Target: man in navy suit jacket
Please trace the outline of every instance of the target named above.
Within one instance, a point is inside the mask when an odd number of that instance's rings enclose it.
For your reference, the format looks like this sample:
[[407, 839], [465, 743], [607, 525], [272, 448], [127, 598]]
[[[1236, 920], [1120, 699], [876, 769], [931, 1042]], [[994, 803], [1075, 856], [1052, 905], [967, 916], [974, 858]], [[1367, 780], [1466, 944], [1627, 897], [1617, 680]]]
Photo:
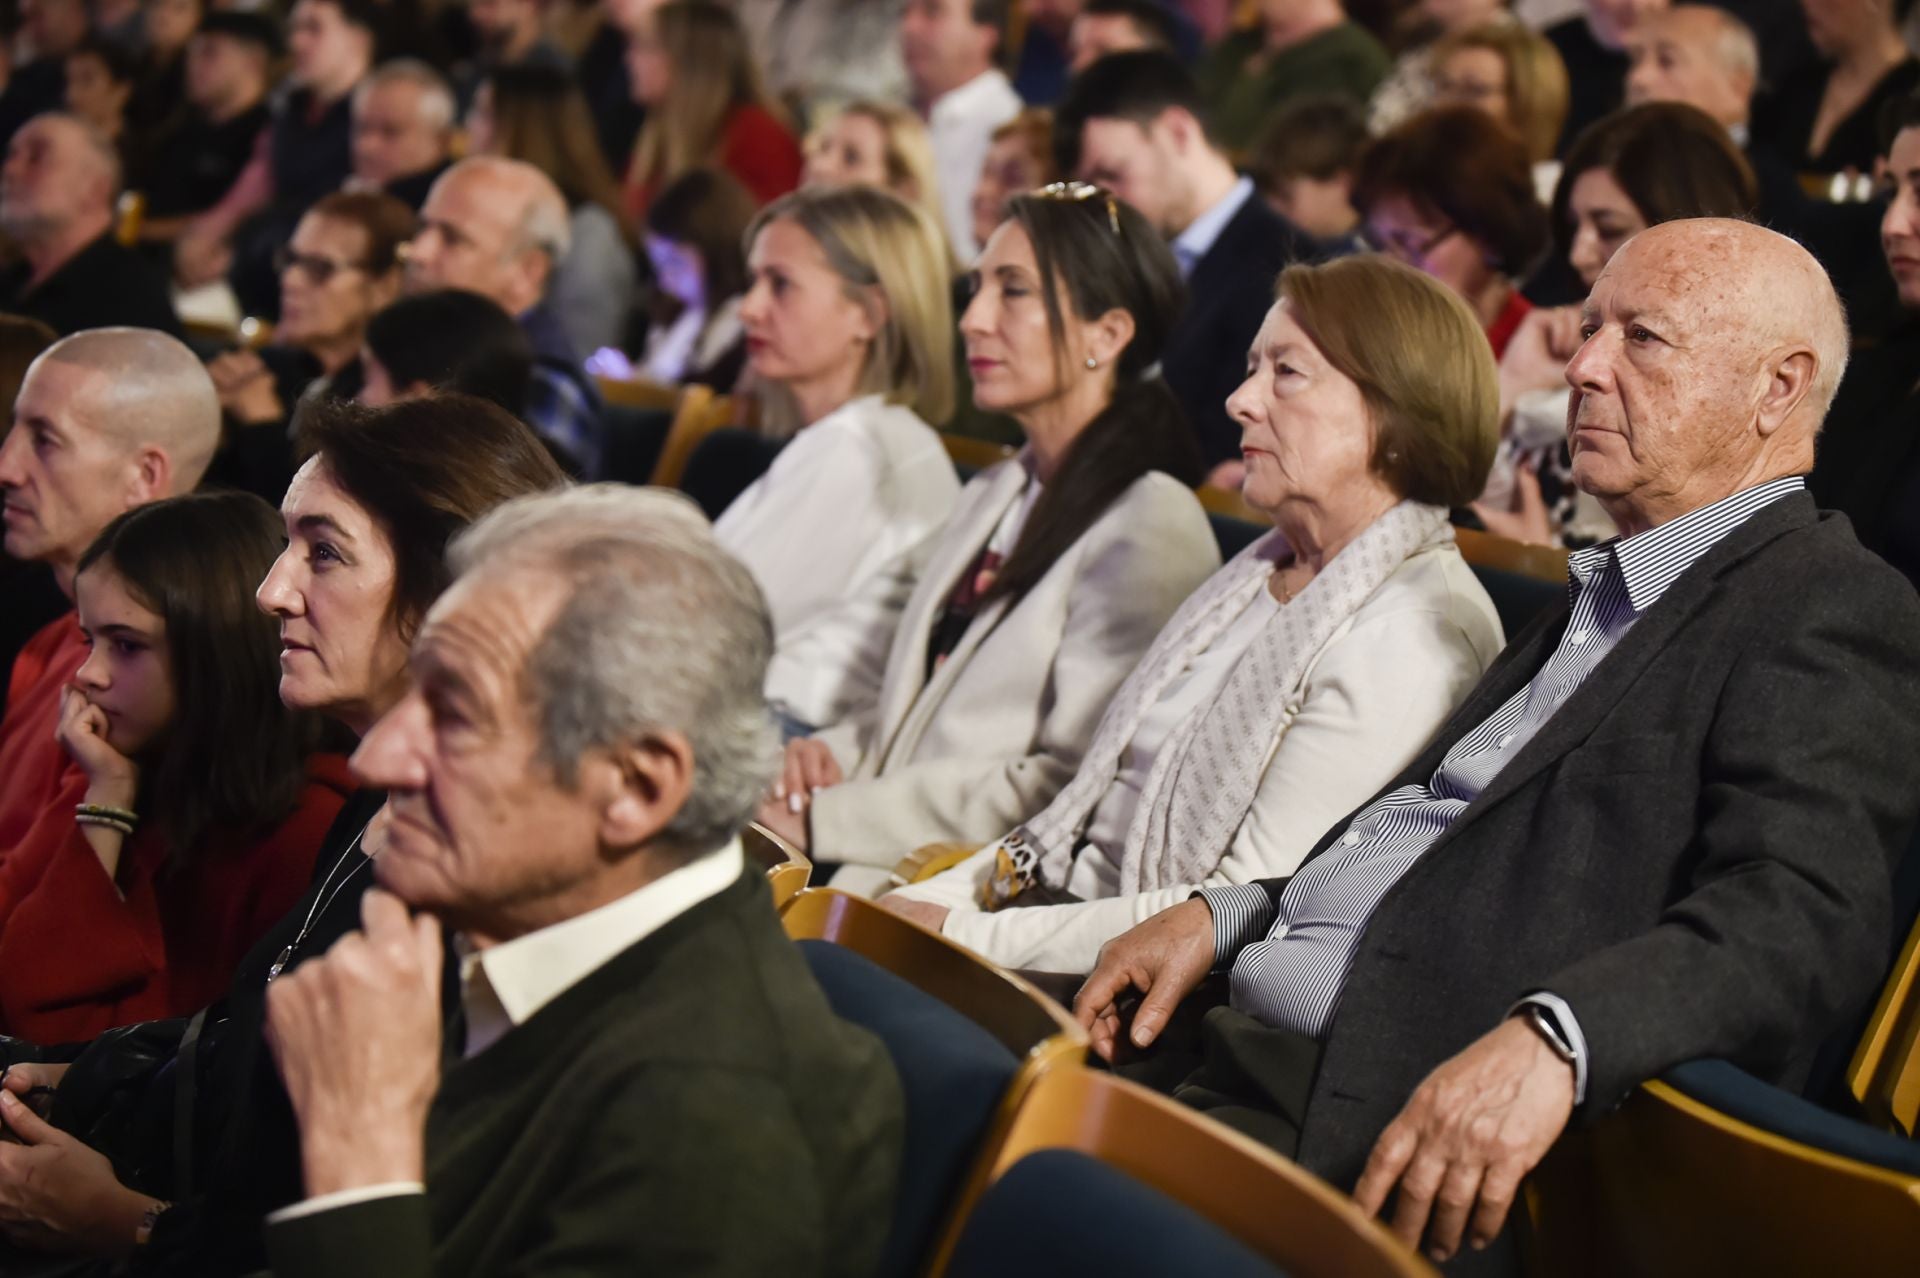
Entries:
[[1107, 55], [1087, 67], [1074, 81], [1055, 115], [1056, 143], [1061, 170], [1106, 188], [1133, 206], [1167, 237], [1190, 290], [1186, 309], [1162, 357], [1163, 375], [1188, 414], [1216, 483], [1237, 488], [1241, 469], [1240, 430], [1227, 415], [1224, 401], [1246, 377], [1247, 350], [1274, 298], [1274, 283], [1283, 267], [1310, 256], [1307, 238], [1267, 206], [1209, 138], [1192, 74], [1169, 52], [1141, 50]]

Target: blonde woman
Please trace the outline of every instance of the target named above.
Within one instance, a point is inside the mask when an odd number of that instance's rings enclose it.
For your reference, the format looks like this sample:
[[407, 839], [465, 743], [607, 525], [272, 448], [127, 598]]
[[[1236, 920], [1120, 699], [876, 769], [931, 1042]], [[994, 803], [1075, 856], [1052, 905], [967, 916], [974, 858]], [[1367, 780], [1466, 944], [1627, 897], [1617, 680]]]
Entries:
[[631, 35], [626, 57], [634, 101], [648, 109], [625, 184], [627, 211], [637, 222], [653, 196], [668, 183], [693, 167], [710, 166], [728, 170], [763, 204], [797, 187], [803, 159], [791, 129], [764, 89], [733, 11], [711, 0], [673, 0], [639, 17]]
[[1558, 51], [1546, 38], [1516, 22], [1490, 23], [1444, 37], [1432, 47], [1433, 105], [1461, 104], [1477, 107], [1513, 130], [1525, 142], [1531, 162], [1537, 166], [1551, 161], [1569, 110], [1569, 77]]
[[875, 695], [898, 615], [915, 584], [929, 539], [945, 524], [960, 491], [953, 467], [929, 421], [945, 420], [953, 401], [952, 319], [944, 245], [932, 216], [873, 186], [808, 189], [774, 202], [747, 232], [749, 285], [739, 310], [752, 372], [784, 400], [801, 429], [770, 466], [716, 521], [716, 536], [752, 570], [768, 600], [777, 639], [766, 690], [791, 735], [834, 720]]
[[1074, 782], [1017, 829], [948, 871], [885, 897], [886, 904], [1007, 966], [1063, 973], [1091, 972], [1102, 943], [1204, 887], [1290, 875], [1333, 821], [1362, 802], [1411, 760], [1481, 676], [1504, 642], [1494, 607], [1456, 547], [1447, 512], [1480, 490], [1496, 447], [1498, 401], [1494, 361], [1468, 306], [1434, 279], [1374, 254], [1284, 272], [1277, 301], [1250, 345], [1249, 376], [1227, 402], [1246, 444], [1245, 498], [1272, 518], [1276, 528], [1212, 577], [1181, 607], [1109, 705]]
[[804, 186], [839, 186], [860, 183], [876, 186], [931, 214], [938, 223], [941, 213], [932, 146], [924, 123], [919, 116], [901, 106], [864, 100], [851, 103], [822, 122], [807, 138]]

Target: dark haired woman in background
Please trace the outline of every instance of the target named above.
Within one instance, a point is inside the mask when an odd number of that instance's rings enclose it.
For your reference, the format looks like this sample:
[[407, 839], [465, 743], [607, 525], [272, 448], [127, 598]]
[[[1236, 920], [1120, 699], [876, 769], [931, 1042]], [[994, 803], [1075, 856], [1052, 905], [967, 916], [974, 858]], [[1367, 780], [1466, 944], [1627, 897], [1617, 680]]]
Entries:
[[1015, 198], [975, 266], [973, 299], [961, 320], [976, 406], [1012, 415], [1028, 437], [1023, 452], [976, 477], [963, 492], [901, 617], [877, 702], [818, 735], [790, 742], [786, 768], [760, 819], [848, 864], [837, 883], [872, 892], [901, 855], [932, 841], [986, 842], [1046, 805], [1073, 774], [1107, 702], [1178, 604], [1220, 564], [1210, 527], [1191, 489], [1202, 467], [1179, 406], [1157, 372], [1157, 360], [1180, 311], [1183, 291], [1172, 253], [1144, 219], [1101, 189], [1074, 183]]
[[131, 1021], [186, 1014], [219, 994], [243, 954], [305, 891], [321, 841], [351, 788], [342, 756], [318, 753], [321, 725], [316, 716], [286, 708], [278, 695], [280, 645], [274, 622], [253, 606], [252, 592], [280, 550], [280, 522], [272, 508], [249, 494], [223, 493], [180, 497], [137, 508], [112, 521], [80, 561], [75, 578], [75, 606], [91, 651], [65, 695], [58, 733], [71, 762], [58, 799], [8, 857], [0, 891], [0, 1019], [6, 1032], [46, 1042], [73, 1041]]
[[401, 298], [375, 315], [368, 326], [361, 361], [364, 377], [358, 401], [373, 408], [437, 393], [474, 395], [523, 418], [534, 358], [530, 342], [520, 324], [493, 300], [464, 290], [446, 289]]
[[724, 390], [732, 388], [746, 361], [746, 346], [739, 308], [748, 286], [744, 239], [756, 213], [753, 199], [732, 175], [718, 169], [694, 169], [668, 185], [648, 208], [643, 243], [653, 271], [657, 292], [664, 301], [633, 372], [663, 383], [698, 383]]

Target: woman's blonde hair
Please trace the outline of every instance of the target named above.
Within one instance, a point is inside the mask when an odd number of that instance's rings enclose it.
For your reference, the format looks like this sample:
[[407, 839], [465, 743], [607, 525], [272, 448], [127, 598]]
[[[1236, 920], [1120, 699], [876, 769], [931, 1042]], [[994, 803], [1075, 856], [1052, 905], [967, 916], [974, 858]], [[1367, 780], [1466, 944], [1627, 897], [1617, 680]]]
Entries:
[[879, 323], [858, 384], [860, 392], [882, 394], [889, 402], [910, 407], [925, 421], [938, 427], [952, 416], [955, 394], [953, 347], [955, 329], [946, 248], [936, 220], [925, 211], [873, 186], [805, 189], [782, 197], [763, 209], [746, 232], [748, 249], [761, 230], [775, 221], [788, 221], [811, 236], [844, 284], [848, 296], [865, 307]]
[[1313, 266], [1289, 266], [1280, 276], [1275, 293], [1332, 366], [1358, 386], [1370, 410], [1374, 433], [1372, 468], [1403, 498], [1447, 507], [1466, 506], [1482, 492], [1498, 441], [1499, 402], [1496, 364], [1482, 325], [1457, 294], [1417, 269], [1378, 254], [1364, 254]]
[[634, 182], [662, 186], [690, 169], [713, 162], [729, 116], [738, 107], [756, 105], [782, 118], [783, 113], [766, 92], [734, 11], [711, 0], [670, 0], [652, 13], [656, 36], [673, 71], [664, 100], [650, 107], [636, 143], [632, 173]]
[[1568, 73], [1560, 55], [1552, 42], [1518, 22], [1494, 22], [1443, 37], [1433, 45], [1430, 65], [1437, 70], [1451, 54], [1468, 49], [1484, 49], [1500, 57], [1507, 73], [1508, 124], [1522, 139], [1534, 164], [1553, 158], [1569, 110], [1570, 94]]
[[842, 116], [857, 115], [872, 121], [880, 130], [883, 138], [883, 162], [886, 172], [886, 189], [930, 213], [938, 224], [941, 214], [937, 173], [930, 138], [925, 124], [917, 114], [902, 106], [861, 98], [851, 102], [822, 120], [814, 134], [816, 138]]

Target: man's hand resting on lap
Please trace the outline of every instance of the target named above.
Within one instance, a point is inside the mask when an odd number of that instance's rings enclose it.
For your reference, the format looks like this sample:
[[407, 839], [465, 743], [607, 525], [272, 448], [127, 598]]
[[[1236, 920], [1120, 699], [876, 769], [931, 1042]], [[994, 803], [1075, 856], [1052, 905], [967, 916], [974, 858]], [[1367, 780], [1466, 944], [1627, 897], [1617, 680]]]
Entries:
[[1093, 1049], [1106, 1061], [1113, 1061], [1122, 1022], [1119, 1000], [1132, 990], [1144, 995], [1133, 1016], [1130, 1040], [1140, 1050], [1151, 1045], [1181, 1001], [1207, 976], [1216, 961], [1212, 911], [1202, 898], [1193, 898], [1158, 914], [1103, 945], [1095, 967], [1075, 999], [1074, 1014], [1091, 1036]]

